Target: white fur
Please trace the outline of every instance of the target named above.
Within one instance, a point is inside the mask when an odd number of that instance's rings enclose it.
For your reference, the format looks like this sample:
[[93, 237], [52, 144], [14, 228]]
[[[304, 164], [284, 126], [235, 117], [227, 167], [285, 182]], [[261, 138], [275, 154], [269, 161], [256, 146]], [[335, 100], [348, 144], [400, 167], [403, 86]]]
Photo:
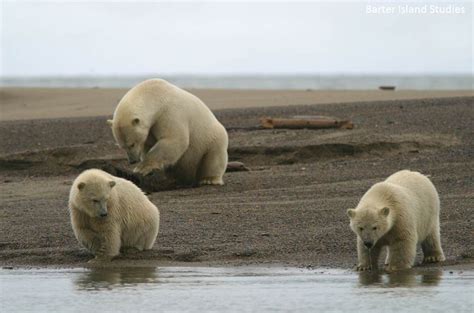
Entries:
[[[91, 169], [83, 172], [76, 178], [71, 188], [69, 200], [69, 206], [72, 228], [77, 239], [81, 244], [95, 255], [97, 259], [110, 259], [119, 254], [121, 248], [134, 248], [140, 250], [147, 250], [152, 248], [158, 234], [160, 217], [158, 209], [149, 200], [137, 186], [127, 180], [116, 177], [97, 169]], [[105, 211], [106, 206], [107, 217], [100, 217], [99, 213]], [[100, 200], [94, 203], [93, 200]]]
[[228, 157], [227, 153], [228, 143], [228, 138], [226, 130], [204, 103], [195, 96], [161, 79], [152, 79], [143, 82], [133, 88], [122, 98], [115, 111], [113, 121], [109, 121], [112, 127], [113, 134], [119, 146], [126, 150], [130, 161], [140, 162], [133, 171], [146, 175], [155, 169], [162, 170], [166, 169], [173, 174], [180, 180], [187, 183], [216, 184], [223, 184], [223, 178], [227, 165]]
[[[351, 229], [357, 234], [358, 270], [376, 269], [379, 255], [384, 246], [388, 246], [386, 264], [388, 271], [412, 268], [415, 260], [417, 244], [421, 244], [424, 255], [424, 262], [436, 262], [445, 260], [440, 241], [439, 215], [440, 205], [438, 194], [432, 182], [425, 176], [417, 172], [402, 170], [388, 177], [384, 182], [378, 183], [371, 187], [361, 199], [356, 209], [349, 209], [348, 214], [351, 220]], [[374, 244], [370, 250], [365, 246], [364, 242]]]

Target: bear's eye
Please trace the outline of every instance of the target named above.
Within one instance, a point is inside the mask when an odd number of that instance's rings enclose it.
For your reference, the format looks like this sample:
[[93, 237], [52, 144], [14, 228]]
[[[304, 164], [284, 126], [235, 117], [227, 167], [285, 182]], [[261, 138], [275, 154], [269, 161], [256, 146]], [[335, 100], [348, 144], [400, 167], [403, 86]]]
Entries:
[[134, 143], [130, 145], [129, 148], [133, 148], [135, 145], [135, 143]]
[[359, 227], [359, 230], [362, 231], [365, 229], [363, 227]]
[[377, 226], [376, 228], [375, 226], [371, 229], [376, 230], [377, 230]]
[[99, 200], [95, 199], [91, 200], [95, 203], [99, 203]]

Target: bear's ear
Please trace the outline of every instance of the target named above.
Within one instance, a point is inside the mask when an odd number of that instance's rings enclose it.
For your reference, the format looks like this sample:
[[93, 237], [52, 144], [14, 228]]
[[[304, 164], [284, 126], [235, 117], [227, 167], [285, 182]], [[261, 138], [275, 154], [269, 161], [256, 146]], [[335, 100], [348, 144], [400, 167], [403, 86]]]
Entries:
[[140, 123], [140, 119], [138, 118], [134, 118], [132, 121], [132, 125], [135, 126], [139, 124]]
[[85, 187], [85, 183], [84, 182], [80, 182], [77, 186], [79, 190], [81, 190]]
[[388, 216], [390, 212], [390, 209], [387, 207], [385, 207], [380, 210], [380, 214], [383, 216]]
[[356, 212], [354, 209], [348, 209], [347, 211], [347, 215], [351, 218], [353, 218], [355, 216]]
[[108, 118], [107, 123], [111, 128], [113, 125], [113, 120], [109, 119]]
[[115, 186], [116, 184], [116, 182], [114, 181], [109, 181], [109, 185], [111, 188]]

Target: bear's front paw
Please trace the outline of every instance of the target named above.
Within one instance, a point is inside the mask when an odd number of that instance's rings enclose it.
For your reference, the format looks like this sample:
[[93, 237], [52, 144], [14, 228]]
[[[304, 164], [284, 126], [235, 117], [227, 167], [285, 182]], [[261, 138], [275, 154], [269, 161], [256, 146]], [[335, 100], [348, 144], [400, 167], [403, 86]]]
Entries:
[[135, 167], [133, 171], [135, 173], [141, 174], [141, 175], [145, 176], [149, 174], [155, 169], [159, 169], [160, 167], [154, 164], [145, 163], [141, 163]]
[[101, 253], [102, 245], [102, 240], [99, 236], [95, 236], [88, 240], [81, 240], [82, 245], [95, 255]]
[[389, 273], [397, 271], [410, 269], [413, 266], [409, 265], [389, 265], [385, 267], [385, 271]]
[[372, 267], [369, 265], [365, 265], [359, 264], [356, 268], [357, 271], [368, 271], [372, 270]]
[[108, 256], [96, 256], [96, 257], [88, 261], [87, 263], [91, 265], [99, 265], [110, 262], [112, 259], [112, 257]]
[[445, 260], [445, 257], [442, 255], [437, 255], [435, 256], [425, 256], [423, 260], [423, 263], [434, 263], [441, 262]]
[[205, 177], [207, 178], [203, 178], [199, 181], [199, 185], [224, 185], [224, 183], [221, 177]]

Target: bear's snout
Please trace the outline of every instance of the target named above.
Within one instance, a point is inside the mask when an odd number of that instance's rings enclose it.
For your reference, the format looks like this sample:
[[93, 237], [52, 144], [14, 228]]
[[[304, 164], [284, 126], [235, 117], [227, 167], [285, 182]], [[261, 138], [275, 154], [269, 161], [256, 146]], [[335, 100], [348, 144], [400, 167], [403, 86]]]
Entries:
[[140, 162], [140, 155], [138, 155], [133, 151], [127, 151], [127, 153], [128, 163], [132, 165]]
[[107, 217], [108, 213], [106, 204], [104, 202], [101, 206], [99, 213], [99, 217], [103, 218], [106, 217]]
[[371, 241], [364, 241], [364, 245], [369, 249], [371, 249], [373, 246], [373, 242]]

